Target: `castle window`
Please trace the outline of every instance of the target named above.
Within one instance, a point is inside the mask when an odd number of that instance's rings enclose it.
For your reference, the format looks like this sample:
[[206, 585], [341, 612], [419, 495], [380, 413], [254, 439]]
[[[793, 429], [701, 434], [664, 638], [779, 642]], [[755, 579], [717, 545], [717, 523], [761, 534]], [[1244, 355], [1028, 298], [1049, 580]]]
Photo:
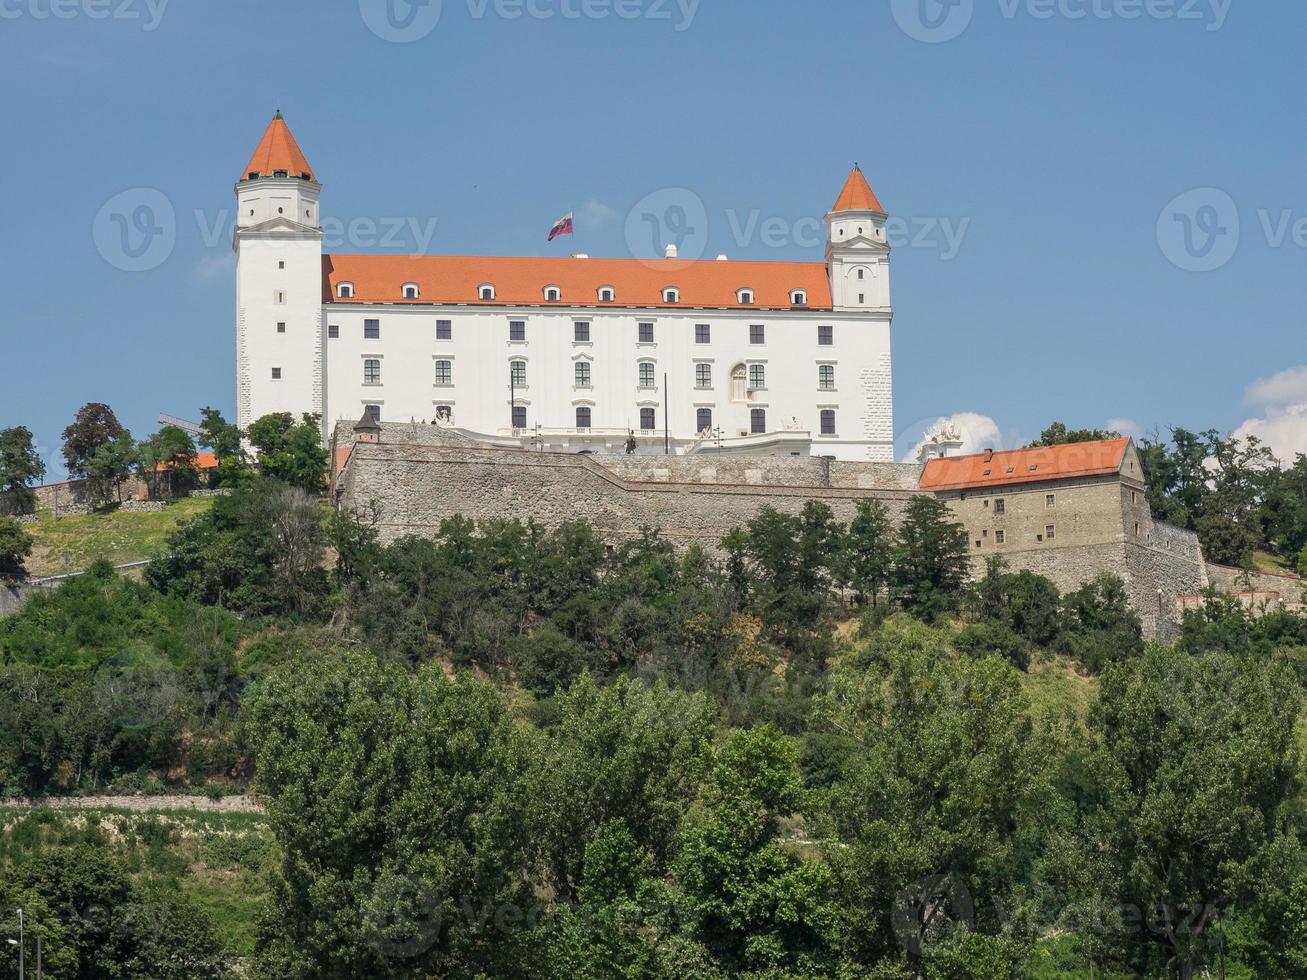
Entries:
[[835, 390], [835, 370], [833, 365], [824, 364], [819, 366], [818, 370], [819, 374], [819, 381], [818, 386], [820, 390]]
[[286, 292], [282, 290], [274, 291], [274, 304], [279, 305], [284, 305], [287, 301], [287, 296]]
[[696, 412], [696, 419], [697, 431], [700, 433], [710, 432], [713, 427], [713, 414], [711, 408], [699, 408]]
[[663, 302], [667, 304], [675, 304], [680, 302], [680, 294], [678, 289], [674, 287], [668, 287], [663, 289]]
[[865, 305], [865, 294], [859, 292], [858, 297], [858, 305]]
[[380, 328], [378, 319], [364, 319], [364, 339], [380, 339]]
[[695, 343], [700, 344], [707, 344], [711, 342], [711, 332], [710, 325], [706, 324], [696, 324], [695, 329]]
[[648, 431], [654, 430], [656, 426], [656, 422], [655, 409], [647, 407], [640, 409], [640, 426], [641, 430]]
[[865, 269], [859, 268], [857, 271], [857, 277], [860, 281], [865, 279]]
[[334, 324], [328, 326], [328, 339], [339, 339], [339, 326]]
[[750, 430], [752, 434], [764, 434], [766, 431], [766, 415], [765, 410], [755, 408], [750, 411]]
[[737, 291], [737, 300], [740, 305], [753, 305], [755, 296], [753, 289], [744, 288]]
[[515, 360], [510, 362], [510, 378], [511, 382], [514, 387], [524, 387], [527, 385], [526, 362], [521, 360]]
[[435, 383], [438, 385], [448, 385], [452, 384], [452, 361], [445, 359], [439, 359], [435, 361]]
[[835, 414], [835, 410], [826, 409], [820, 412], [820, 435], [831, 436], [836, 435]]
[[436, 320], [436, 340], [452, 340], [452, 320]]
[[695, 368], [696, 388], [703, 389], [710, 389], [712, 386], [712, 369], [710, 364], [706, 363], [696, 363]]
[[806, 290], [796, 289], [791, 292], [790, 299], [792, 305], [801, 306], [807, 305], [808, 301]]
[[1001, 514], [1005, 513], [1005, 499], [1000, 498], [995, 500], [994, 505], [994, 512], [997, 514]]
[[654, 324], [651, 322], [642, 322], [638, 324], [638, 343], [654, 343]]
[[640, 361], [638, 367], [638, 383], [640, 388], [654, 388], [656, 385], [655, 375], [656, 369], [655, 363], [650, 361]]
[[589, 343], [591, 339], [590, 332], [590, 323], [587, 321], [576, 321], [574, 324], [574, 342], [579, 343]]
[[749, 341], [751, 345], [761, 345], [765, 343], [765, 326], [760, 324], [752, 324], [749, 329]]
[[1047, 525], [1045, 531], [1045, 540], [1050, 541], [1054, 540], [1055, 536], [1055, 525]]
[[818, 327], [818, 342], [819, 346], [833, 346], [833, 326], [822, 325]]
[[452, 421], [453, 411], [453, 406], [445, 404], [436, 406], [435, 416], [437, 421], [448, 423]]
[[279, 260], [278, 265], [278, 270], [284, 270], [285, 266], [284, 260]]
[[747, 401], [747, 370], [744, 364], [738, 364], [731, 370], [730, 398], [732, 402], [742, 402]]
[[284, 334], [286, 331], [286, 322], [277, 322], [276, 327], [277, 333]]
[[751, 364], [749, 367], [749, 388], [753, 390], [762, 390], [766, 388], [766, 384], [765, 365], [759, 364]]
[[402, 288], [402, 295], [405, 300], [414, 300], [419, 298], [419, 287], [413, 283], [407, 283]]
[[995, 541], [997, 544], [1001, 544], [1005, 543], [1005, 530], [995, 530]]
[[512, 427], [517, 430], [525, 429], [527, 426], [527, 408], [524, 406], [515, 406], [512, 407]]
[[592, 412], [591, 408], [584, 406], [576, 407], [575, 415], [576, 421], [576, 428], [584, 430], [589, 430], [592, 426]]
[[496, 294], [495, 287], [491, 284], [482, 284], [479, 288], [479, 298], [483, 301], [494, 301]]
[[271, 370], [271, 376], [272, 380], [280, 380], [282, 376], [282, 369], [279, 367], [273, 367]]
[[376, 385], [381, 383], [381, 363], [379, 359], [365, 359], [363, 363], [364, 373], [363, 383], [366, 385]]
[[509, 342], [526, 342], [526, 322], [521, 320], [513, 320], [509, 322]]
[[273, 175], [274, 178], [287, 178], [289, 174], [288, 170], [274, 170]]
[[561, 300], [561, 289], [557, 286], [547, 286], [544, 291], [544, 297], [546, 302], [557, 302]]
[[1046, 507], [1051, 508], [1055, 506], [1055, 495], [1051, 493], [1046, 495]]
[[379, 423], [381, 420], [381, 406], [376, 404], [370, 404], [365, 406], [365, 412], [374, 423]]
[[615, 292], [613, 288], [608, 286], [599, 288], [598, 297], [600, 302], [615, 302]]
[[352, 283], [346, 282], [342, 282], [337, 285], [337, 298], [342, 299], [350, 299], [354, 298], [354, 287]]
[[589, 387], [591, 384], [591, 364], [585, 361], [578, 361], [574, 366], [575, 387]]

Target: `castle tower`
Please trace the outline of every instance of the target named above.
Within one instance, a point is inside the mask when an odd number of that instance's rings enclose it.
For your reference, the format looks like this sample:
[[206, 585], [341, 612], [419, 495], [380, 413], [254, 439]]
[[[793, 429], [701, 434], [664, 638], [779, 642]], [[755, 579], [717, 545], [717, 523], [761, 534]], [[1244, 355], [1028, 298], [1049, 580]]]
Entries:
[[319, 211], [321, 186], [278, 110], [236, 184], [237, 216], [233, 247], [237, 257], [237, 423], [242, 429], [269, 412], [325, 413], [324, 329], [322, 323], [322, 271], [323, 237]]
[[871, 311], [888, 312], [891, 307], [889, 276], [889, 246], [886, 233], [888, 216], [856, 163], [833, 208], [825, 217], [828, 233], [826, 259], [835, 309], [843, 311]]

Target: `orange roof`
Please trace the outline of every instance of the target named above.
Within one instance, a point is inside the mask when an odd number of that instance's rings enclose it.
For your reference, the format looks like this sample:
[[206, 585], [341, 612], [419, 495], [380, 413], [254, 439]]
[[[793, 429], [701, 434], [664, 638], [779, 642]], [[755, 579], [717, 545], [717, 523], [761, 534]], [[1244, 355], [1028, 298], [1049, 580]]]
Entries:
[[831, 211], [864, 210], [884, 212], [884, 209], [874, 193], [859, 166], [856, 163]]
[[[791, 291], [806, 290], [806, 308], [832, 309], [831, 288], [824, 263], [563, 258], [363, 255], [325, 255], [323, 261], [323, 302], [335, 302], [337, 283], [348, 282], [354, 285], [354, 299], [339, 302], [501, 306], [508, 305], [695, 308], [792, 308]], [[403, 300], [402, 287], [409, 282], [419, 285], [419, 299]], [[600, 303], [597, 290], [606, 285], [614, 288], [614, 303]], [[479, 287], [485, 283], [495, 286], [495, 300], [479, 300]], [[545, 286], [560, 286], [561, 301], [545, 302]], [[680, 303], [664, 303], [664, 287], [678, 288]], [[738, 290], [753, 289], [754, 304], [740, 304]]]
[[[213, 469], [218, 466], [218, 461], [213, 453], [200, 451], [196, 454], [194, 462], [195, 469], [204, 470]], [[156, 468], [156, 472], [162, 472], [172, 467], [172, 463], [168, 461], [159, 464]]]
[[252, 157], [239, 178], [242, 181], [250, 179], [250, 175], [256, 173], [263, 177], [270, 177], [277, 171], [286, 171], [289, 176], [298, 178], [308, 174], [308, 179], [316, 180], [306, 158], [300, 149], [279, 110], [269, 124]]
[[1130, 439], [1117, 439], [997, 452], [987, 461], [984, 454], [932, 459], [926, 465], [918, 484], [922, 490], [939, 491], [974, 489], [1070, 478], [1113, 474], [1120, 471]]

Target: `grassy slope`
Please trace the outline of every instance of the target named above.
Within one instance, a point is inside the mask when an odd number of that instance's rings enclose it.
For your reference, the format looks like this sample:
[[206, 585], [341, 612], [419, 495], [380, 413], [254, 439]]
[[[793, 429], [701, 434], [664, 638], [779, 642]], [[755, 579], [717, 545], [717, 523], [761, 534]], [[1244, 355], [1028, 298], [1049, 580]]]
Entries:
[[[165, 536], [182, 521], [204, 512], [212, 506], [212, 498], [184, 498], [168, 504], [161, 513], [128, 513], [112, 511], [62, 518], [56, 522], [50, 511], [42, 511], [36, 524], [26, 528], [35, 540], [35, 549], [26, 564], [29, 573], [37, 577], [82, 570], [101, 557], [115, 564], [122, 564], [154, 557], [163, 547]], [[71, 561], [65, 566], [64, 557], [65, 550], [71, 553]]]

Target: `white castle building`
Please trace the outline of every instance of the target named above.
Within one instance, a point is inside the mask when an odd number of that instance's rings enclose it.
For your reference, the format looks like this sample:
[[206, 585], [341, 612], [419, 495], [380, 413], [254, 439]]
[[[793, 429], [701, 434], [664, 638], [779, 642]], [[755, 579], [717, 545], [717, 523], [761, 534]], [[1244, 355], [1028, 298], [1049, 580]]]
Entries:
[[278, 112], [236, 185], [238, 423], [242, 428], [269, 412], [318, 413], [326, 435], [335, 422], [371, 414], [379, 421], [424, 421], [449, 425], [492, 443], [569, 451], [622, 452], [633, 432], [638, 453], [739, 451], [831, 456], [841, 460], [893, 460], [888, 217], [859, 168], [853, 170], [827, 217], [825, 262], [686, 261], [669, 246], [667, 258], [633, 259], [360, 255], [324, 254], [320, 209], [321, 183]]

